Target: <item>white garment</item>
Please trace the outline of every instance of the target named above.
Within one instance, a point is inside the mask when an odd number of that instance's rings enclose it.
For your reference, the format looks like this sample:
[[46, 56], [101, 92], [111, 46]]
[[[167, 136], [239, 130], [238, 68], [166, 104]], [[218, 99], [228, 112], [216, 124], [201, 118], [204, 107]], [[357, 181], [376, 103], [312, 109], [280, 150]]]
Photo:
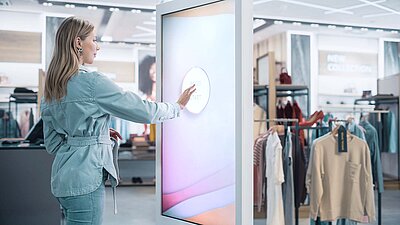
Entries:
[[284, 218], [283, 204], [282, 195], [282, 186], [281, 186], [284, 181], [283, 165], [282, 160], [282, 146], [279, 139], [278, 134], [275, 132], [268, 137], [266, 148], [266, 166], [267, 188], [267, 225], [285, 225]]

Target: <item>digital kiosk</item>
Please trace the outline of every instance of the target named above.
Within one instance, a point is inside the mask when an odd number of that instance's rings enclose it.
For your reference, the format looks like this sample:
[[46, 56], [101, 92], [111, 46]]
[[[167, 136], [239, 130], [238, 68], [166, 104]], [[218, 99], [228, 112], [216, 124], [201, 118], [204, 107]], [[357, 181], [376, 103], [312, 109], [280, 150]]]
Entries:
[[196, 84], [196, 91], [179, 118], [165, 122], [157, 127], [157, 224], [163, 225], [174, 224], [234, 225], [252, 224], [252, 89], [252, 4], [236, 0], [213, 1], [195, 0], [165, 2], [157, 7], [157, 78], [158, 82], [157, 93], [158, 101], [176, 102], [183, 90], [192, 85]]

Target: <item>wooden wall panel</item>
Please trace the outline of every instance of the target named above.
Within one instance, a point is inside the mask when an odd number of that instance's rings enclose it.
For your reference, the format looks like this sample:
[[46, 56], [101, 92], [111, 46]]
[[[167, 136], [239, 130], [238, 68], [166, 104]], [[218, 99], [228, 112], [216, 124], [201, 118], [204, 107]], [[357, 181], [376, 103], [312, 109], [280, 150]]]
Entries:
[[42, 49], [41, 44], [41, 33], [35, 32], [30, 32], [10, 31], [0, 30], [0, 62], [6, 62], [29, 63], [41, 63], [41, 54]]
[[135, 66], [134, 62], [127, 62], [105, 61], [97, 61], [95, 60], [93, 64], [87, 66], [92, 67], [96, 67], [98, 72], [106, 73], [115, 74], [116, 76], [114, 80], [116, 82], [127, 82], [134, 83], [135, 81]]

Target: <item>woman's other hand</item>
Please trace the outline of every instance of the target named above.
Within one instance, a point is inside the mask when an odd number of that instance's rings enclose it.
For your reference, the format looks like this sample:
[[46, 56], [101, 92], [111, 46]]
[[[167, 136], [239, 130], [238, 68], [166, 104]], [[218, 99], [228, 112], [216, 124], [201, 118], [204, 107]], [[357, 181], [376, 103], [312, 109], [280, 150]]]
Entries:
[[115, 130], [111, 128], [109, 129], [110, 133], [110, 137], [112, 137], [116, 140], [118, 140], [118, 137], [121, 141], [122, 140], [122, 136]]
[[182, 93], [177, 102], [180, 106], [181, 110], [182, 108], [183, 110], [189, 101], [192, 94], [196, 91], [195, 84], [192, 85], [192, 86], [188, 88]]

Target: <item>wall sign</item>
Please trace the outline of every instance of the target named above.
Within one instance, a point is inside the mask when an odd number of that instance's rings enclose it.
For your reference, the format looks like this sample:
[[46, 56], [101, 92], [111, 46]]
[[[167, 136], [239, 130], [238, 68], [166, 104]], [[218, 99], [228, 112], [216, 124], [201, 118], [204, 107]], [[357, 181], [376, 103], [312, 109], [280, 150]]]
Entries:
[[319, 51], [319, 75], [345, 76], [377, 76], [378, 71], [377, 67], [378, 59], [378, 55], [371, 53], [362, 53], [346, 52], [324, 51]]

